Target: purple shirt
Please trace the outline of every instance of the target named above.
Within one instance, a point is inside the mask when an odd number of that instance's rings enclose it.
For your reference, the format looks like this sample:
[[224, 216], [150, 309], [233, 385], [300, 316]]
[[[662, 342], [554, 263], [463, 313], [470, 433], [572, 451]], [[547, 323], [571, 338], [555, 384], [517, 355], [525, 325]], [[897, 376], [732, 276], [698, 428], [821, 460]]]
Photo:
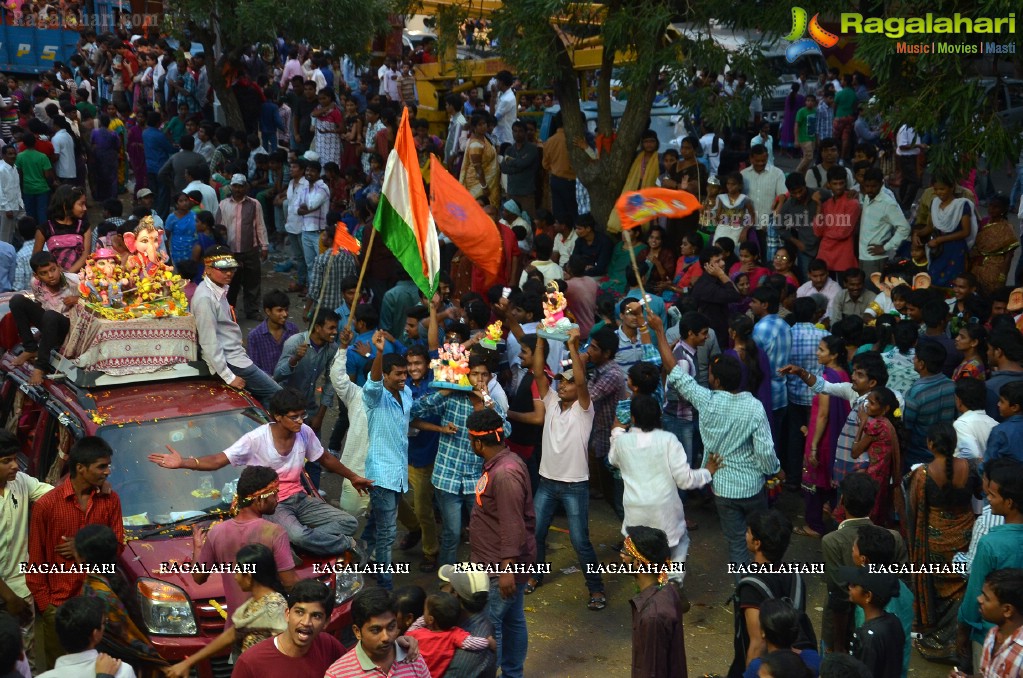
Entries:
[[248, 334], [248, 354], [255, 365], [268, 375], [273, 375], [282, 352], [285, 341], [292, 336], [298, 333], [298, 327], [290, 321], [286, 322], [279, 343], [269, 331], [267, 320], [264, 320]]
[[[287, 535], [283, 528], [262, 518], [245, 521], [240, 521], [236, 518], [215, 525], [210, 529], [196, 562], [207, 566], [224, 563], [235, 563], [238, 551], [244, 546], [253, 543], [263, 544], [273, 552], [278, 571], [282, 572], [296, 569]], [[232, 626], [232, 614], [248, 598], [248, 594], [241, 590], [231, 574], [221, 574], [226, 598], [227, 616], [225, 628]]]

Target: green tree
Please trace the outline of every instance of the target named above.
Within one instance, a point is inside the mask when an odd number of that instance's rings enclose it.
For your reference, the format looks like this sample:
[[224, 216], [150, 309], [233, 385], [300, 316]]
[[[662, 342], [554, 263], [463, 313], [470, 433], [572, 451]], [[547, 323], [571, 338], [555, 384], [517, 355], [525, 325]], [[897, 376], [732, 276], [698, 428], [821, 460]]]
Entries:
[[599, 36], [603, 45], [602, 63], [596, 81], [597, 133], [610, 137], [614, 132], [611, 113], [612, 78], [616, 52], [630, 55], [630, 63], [621, 70], [622, 89], [627, 99], [627, 105], [618, 125], [617, 136], [609, 152], [592, 163], [582, 149], [570, 146], [571, 159], [580, 180], [590, 191], [593, 213], [598, 220], [606, 221], [623, 186], [636, 151], [658, 88], [660, 70], [676, 58], [667, 31], [671, 18], [671, 7], [663, 0], [613, 0], [602, 5], [575, 3], [564, 0], [509, 0], [493, 16], [492, 29], [498, 40], [500, 53], [515, 67], [521, 78], [541, 86], [552, 85], [560, 102], [566, 135], [571, 140], [583, 138], [585, 125], [580, 107], [579, 73], [574, 68], [572, 39]]
[[[879, 34], [845, 36], [854, 40], [856, 58], [867, 64], [874, 84], [869, 112], [878, 116], [893, 132], [906, 123], [919, 132], [931, 132], [934, 142], [927, 156], [932, 171], [955, 175], [976, 166], [976, 155], [985, 154], [993, 168], [1015, 159], [1019, 151], [1019, 124], [1004, 117], [1004, 103], [990, 94], [1001, 88], [991, 86], [990, 78], [1023, 77], [1023, 34], [1018, 30], [989, 36], [965, 34], [907, 35], [897, 38]], [[820, 11], [821, 21], [839, 23], [842, 12], [857, 12], [866, 17], [895, 18], [923, 17], [929, 12], [942, 18], [958, 14], [973, 19], [982, 17], [1003, 18], [1014, 12], [1019, 16], [1019, 3], [1012, 0], [953, 0], [936, 4], [930, 0], [901, 0], [894, 2], [879, 0], [839, 0], [835, 2], [800, 2], [811, 16]], [[791, 29], [791, 4], [784, 2], [737, 3], [719, 18], [723, 25], [739, 29], [758, 28], [784, 35]], [[940, 42], [974, 48], [987, 41], [1016, 46], [1013, 54], [977, 56], [950, 54], [899, 54], [896, 43], [927, 44]], [[696, 14], [710, 11], [714, 3], [709, 0], [696, 0], [690, 4]], [[823, 51], [830, 65], [842, 67], [827, 49]]]
[[[594, 96], [597, 106], [596, 134], [615, 138], [609, 150], [593, 161], [573, 143], [569, 151], [578, 176], [590, 193], [592, 211], [598, 222], [605, 222], [624, 186], [657, 93], [666, 90], [671, 79], [681, 84], [675, 101], [693, 110], [698, 105], [706, 118], [720, 128], [748, 111], [748, 100], [717, 98], [704, 91], [686, 92], [685, 85], [693, 75], [691, 54], [698, 54], [702, 63], [731, 63], [749, 75], [751, 91], [763, 92], [773, 79], [763, 68], [759, 53], [752, 49], [729, 55], [712, 41], [684, 39], [671, 22], [685, 18], [691, 22], [701, 13], [695, 10], [679, 16], [679, 4], [668, 0], [612, 0], [603, 4], [574, 3], [567, 0], [509, 0], [493, 16], [493, 27], [502, 56], [516, 68], [520, 78], [538, 86], [552, 86], [560, 102], [566, 135], [571, 141], [584, 137], [585, 125], [580, 106], [580, 78], [596, 77]], [[600, 68], [594, 72], [578, 71], [572, 59], [579, 41], [592, 42], [595, 38], [603, 47]], [[614, 79], [618, 80], [616, 97], [627, 103], [615, 130], [611, 112]], [[707, 2], [702, 15], [705, 25], [721, 5]]]
[[174, 35], [202, 44], [206, 55], [216, 55], [216, 59], [206, 58], [210, 82], [223, 108], [229, 125], [237, 129], [243, 126], [239, 105], [225, 78], [225, 66], [238, 67], [244, 49], [258, 43], [273, 43], [280, 32], [290, 40], [303, 41], [317, 48], [332, 48], [355, 56], [365, 52], [373, 36], [387, 29], [387, 14], [397, 8], [397, 2], [390, 0], [304, 0], [299, 4], [277, 0], [177, 0], [167, 4], [167, 20]]

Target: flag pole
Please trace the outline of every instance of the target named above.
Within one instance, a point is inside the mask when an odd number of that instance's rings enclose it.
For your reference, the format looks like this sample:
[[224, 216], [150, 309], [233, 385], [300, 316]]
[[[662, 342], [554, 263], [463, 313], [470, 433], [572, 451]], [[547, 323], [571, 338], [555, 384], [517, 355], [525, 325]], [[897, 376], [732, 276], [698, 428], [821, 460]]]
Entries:
[[647, 295], [642, 280], [633, 246], [630, 229], [623, 229], [623, 238], [628, 249], [631, 262], [642, 297], [641, 301], [641, 305], [645, 318], [647, 314]]
[[[371, 233], [367, 246], [364, 251], [364, 258], [358, 279], [354, 298], [356, 306], [361, 292], [362, 286], [367, 268], [373, 245], [375, 239], [376, 229], [370, 223]], [[355, 308], [351, 308], [345, 329], [350, 330], [354, 321]]]

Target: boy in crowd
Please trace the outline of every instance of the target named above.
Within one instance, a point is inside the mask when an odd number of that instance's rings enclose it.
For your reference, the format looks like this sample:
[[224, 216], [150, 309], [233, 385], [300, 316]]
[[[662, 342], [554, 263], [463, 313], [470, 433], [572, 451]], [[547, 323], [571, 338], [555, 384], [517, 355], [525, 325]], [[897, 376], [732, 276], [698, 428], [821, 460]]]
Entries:
[[[79, 278], [77, 274], [64, 272], [51, 252], [41, 251], [32, 255], [30, 261], [33, 277], [30, 290], [35, 300], [21, 294], [15, 294], [9, 302], [10, 312], [15, 322], [22, 344], [23, 352], [12, 361], [15, 368], [34, 359], [35, 365], [29, 384], [40, 385], [46, 373], [51, 370], [50, 352], [61, 347], [70, 328], [69, 312], [78, 302], [80, 295], [78, 291]], [[33, 326], [39, 329], [38, 341], [32, 332]]]
[[474, 636], [457, 626], [460, 613], [460, 605], [458, 600], [453, 594], [441, 592], [431, 595], [426, 599], [423, 616], [416, 620], [409, 629], [408, 635], [419, 641], [420, 649], [430, 671], [431, 675], [444, 676], [457, 649], [472, 651], [496, 650], [495, 638]]
[[263, 308], [266, 319], [250, 331], [248, 337], [248, 353], [254, 364], [266, 374], [272, 375], [280, 358], [283, 347], [288, 338], [298, 333], [298, 327], [289, 320], [290, 299], [286, 293], [281, 290], [274, 290], [263, 296]]
[[[977, 600], [981, 614], [985, 621], [995, 625], [986, 636], [980, 661], [980, 676], [997, 676], [1003, 678], [1018, 678], [1023, 672], [1023, 653], [1019, 650], [1023, 642], [1023, 569], [1002, 569], [991, 572], [985, 579], [981, 593]], [[966, 674], [955, 669], [949, 678], [967, 678]]]
[[55, 669], [39, 674], [39, 678], [61, 678], [94, 675], [98, 678], [104, 676], [116, 678], [134, 678], [135, 674], [132, 668], [120, 660], [100, 653], [95, 648], [102, 642], [106, 620], [106, 606], [101, 598], [79, 596], [66, 601], [56, 612], [56, 632], [61, 644], [68, 653], [57, 659]]
[[1023, 382], [1017, 381], [1005, 384], [1001, 387], [998, 403], [998, 408], [1002, 421], [993, 428], [988, 439], [986, 449], [983, 456], [985, 463], [1000, 457], [1007, 457], [1023, 462], [1023, 450], [1019, 444], [1023, 437]]
[[[233, 674], [234, 678], [256, 678], [260, 676], [322, 676], [346, 652], [344, 647], [331, 633], [323, 633], [329, 621], [334, 605], [334, 592], [321, 582], [309, 579], [296, 582], [287, 595], [288, 608], [286, 612], [287, 629], [283, 633], [255, 644], [243, 652], [235, 664]], [[356, 600], [363, 594], [380, 591], [390, 599], [390, 595], [377, 589], [367, 589], [356, 595]], [[354, 600], [352, 610], [354, 618], [356, 611]], [[357, 638], [360, 632], [358, 623], [356, 627]]]
[[[397, 678], [428, 678], [432, 674], [422, 656], [411, 659], [400, 639], [394, 596], [391, 592], [378, 588], [367, 588], [358, 592], [352, 601], [351, 610], [354, 636], [358, 641], [355, 648], [329, 665], [325, 670], [317, 666], [304, 671], [293, 663], [272, 673], [276, 675], [317, 676], [322, 675], [326, 678], [345, 678], [370, 674], [375, 674]], [[344, 652], [343, 646], [329, 634], [321, 634], [323, 638], [332, 641], [338, 648], [337, 656]], [[327, 613], [320, 628], [325, 627], [333, 601], [331, 596], [331, 601], [324, 601]], [[259, 645], [273, 644], [275, 639], [271, 639]], [[289, 609], [289, 632], [291, 629], [291, 610]]]
[[956, 457], [979, 460], [984, 459], [991, 431], [999, 424], [985, 412], [986, 398], [986, 389], [983, 381], [969, 377], [961, 377], [955, 384], [955, 399], [956, 409], [959, 414], [953, 424], [957, 437]]
[[[822, 537], [822, 551], [827, 583], [827, 601], [822, 617], [822, 639], [825, 652], [840, 650], [848, 646], [850, 630], [856, 628], [848, 596], [847, 583], [838, 576], [840, 567], [855, 567], [863, 564], [853, 550], [861, 528], [872, 525], [869, 515], [874, 505], [878, 491], [878, 484], [864, 472], [850, 473], [842, 481], [840, 502], [846, 518], [840, 522], [837, 529]], [[903, 539], [897, 532], [889, 531], [894, 541], [891, 558], [882, 559], [874, 552], [870, 562], [881, 563], [907, 563], [908, 553]], [[910, 614], [914, 613], [910, 598]]]
[[985, 465], [985, 492], [993, 514], [1004, 517], [1004, 524], [993, 526], [978, 542], [962, 604], [959, 609], [958, 655], [963, 659], [971, 654], [965, 642], [972, 641], [973, 672], [978, 674], [982, 653], [982, 646], [989, 631], [989, 622], [982, 617], [979, 607], [968, 602], [978, 600], [987, 575], [993, 571], [1006, 568], [1023, 568], [1023, 465], [1009, 458], [997, 458]]
[[863, 609], [865, 621], [854, 634], [852, 655], [870, 668], [872, 675], [878, 678], [898, 678], [902, 675], [903, 657], [906, 638], [901, 622], [894, 614], [884, 611], [891, 599], [900, 594], [898, 578], [894, 575], [870, 572], [868, 567], [842, 569], [840, 576], [848, 582], [850, 601]]
[[935, 423], [952, 420], [955, 415], [955, 383], [941, 371], [947, 354], [946, 349], [937, 342], [929, 341], [920, 341], [917, 346], [914, 361], [914, 368], [920, 376], [905, 394], [904, 426], [910, 438], [902, 453], [904, 471], [915, 464], [929, 462], [933, 457], [927, 447], [927, 430]]
[[[904, 555], [905, 548], [900, 537], [896, 539], [897, 533], [878, 526], [868, 524], [859, 527], [852, 549], [853, 562], [858, 566], [900, 564], [905, 561], [896, 559], [897, 549], [901, 548]], [[900, 620], [905, 638], [909, 638], [914, 620], [914, 595], [902, 580], [898, 580], [898, 594], [893, 597], [884, 608], [885, 612], [893, 614]], [[909, 668], [911, 643], [904, 643], [903, 648], [901, 677], [906, 678]], [[856, 606], [855, 611], [853, 628], [861, 628], [865, 621], [863, 608]]]

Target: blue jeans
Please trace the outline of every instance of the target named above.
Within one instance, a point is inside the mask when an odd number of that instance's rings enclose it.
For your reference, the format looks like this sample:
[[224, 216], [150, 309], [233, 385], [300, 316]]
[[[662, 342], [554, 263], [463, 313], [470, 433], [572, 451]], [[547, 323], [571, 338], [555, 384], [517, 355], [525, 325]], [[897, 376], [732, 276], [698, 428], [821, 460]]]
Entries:
[[[319, 254], [319, 249], [320, 231], [302, 231], [300, 238], [303, 258], [306, 270], [311, 272], [316, 258]], [[310, 295], [319, 292], [310, 290]], [[327, 283], [325, 277], [322, 284]]]
[[435, 493], [435, 498], [441, 514], [441, 527], [439, 557], [440, 565], [457, 563], [458, 547], [461, 536], [463, 509], [471, 512], [474, 496], [465, 494], [455, 494], [437, 489]]
[[358, 521], [351, 515], [319, 499], [300, 492], [279, 503], [274, 514], [265, 517], [284, 529], [292, 545], [316, 555], [338, 555], [349, 549], [354, 543], [352, 536], [357, 528]]
[[47, 222], [47, 210], [51, 193], [48, 192], [35, 195], [23, 194], [23, 200], [26, 214], [35, 218], [39, 226], [44, 226]]
[[[534, 499], [534, 507], [536, 518], [537, 563], [546, 563], [546, 540], [556, 508], [559, 503], [563, 506], [567, 517], [570, 540], [582, 566], [587, 588], [591, 593], [604, 592], [604, 586], [600, 575], [596, 572], [586, 573], [586, 565], [592, 565], [595, 571], [598, 564], [596, 554], [589, 537], [588, 520], [589, 482], [585, 481], [569, 483], [551, 480], [541, 476], [539, 486]], [[537, 575], [533, 578], [540, 583], [543, 579], [542, 575]]]
[[[692, 468], [699, 468], [699, 463], [696, 458], [693, 443], [694, 438], [695, 422], [691, 420], [684, 420], [670, 414], [664, 414], [662, 418], [662, 426], [664, 430], [674, 434], [682, 445], [687, 455], [688, 462]], [[685, 501], [688, 495], [687, 491], [679, 489], [678, 493], [681, 499]]]
[[295, 260], [297, 268], [296, 274], [296, 278], [299, 285], [305, 286], [308, 281], [308, 270], [303, 251], [301, 234], [288, 233], [287, 236], [292, 258]]
[[497, 665], [501, 667], [502, 676], [509, 678], [519, 678], [523, 677], [524, 663], [528, 647], [528, 635], [524, 607], [524, 594], [525, 584], [517, 584], [515, 595], [508, 599], [502, 598], [498, 584], [498, 578], [491, 578], [488, 605], [490, 618], [494, 628], [494, 635], [497, 645]]
[[[398, 505], [402, 495], [396, 491], [374, 486], [370, 488], [370, 513], [362, 536], [367, 543], [373, 545], [377, 564], [390, 564], [392, 560], [392, 551], [396, 536]], [[392, 581], [392, 575], [388, 573], [377, 574], [377, 584], [382, 588], [389, 590], [393, 588]]]
[[1016, 211], [1018, 207], [1018, 202], [1023, 195], [1023, 163], [1016, 166], [1016, 174], [1009, 196], [1009, 208], [1010, 212]]
[[241, 377], [245, 382], [245, 389], [249, 391], [254, 397], [266, 406], [270, 398], [282, 389], [281, 385], [279, 384], [254, 364], [247, 367], [242, 368], [229, 364], [228, 367], [235, 375]]
[[[715, 496], [715, 503], [719, 518], [722, 531], [728, 544], [729, 562], [740, 564], [748, 564], [751, 560], [751, 555], [746, 544], [747, 519], [752, 513], [768, 509], [766, 493], [763, 488], [757, 494], [749, 498], [732, 499]], [[739, 580], [739, 575], [735, 574], [735, 579]]]

